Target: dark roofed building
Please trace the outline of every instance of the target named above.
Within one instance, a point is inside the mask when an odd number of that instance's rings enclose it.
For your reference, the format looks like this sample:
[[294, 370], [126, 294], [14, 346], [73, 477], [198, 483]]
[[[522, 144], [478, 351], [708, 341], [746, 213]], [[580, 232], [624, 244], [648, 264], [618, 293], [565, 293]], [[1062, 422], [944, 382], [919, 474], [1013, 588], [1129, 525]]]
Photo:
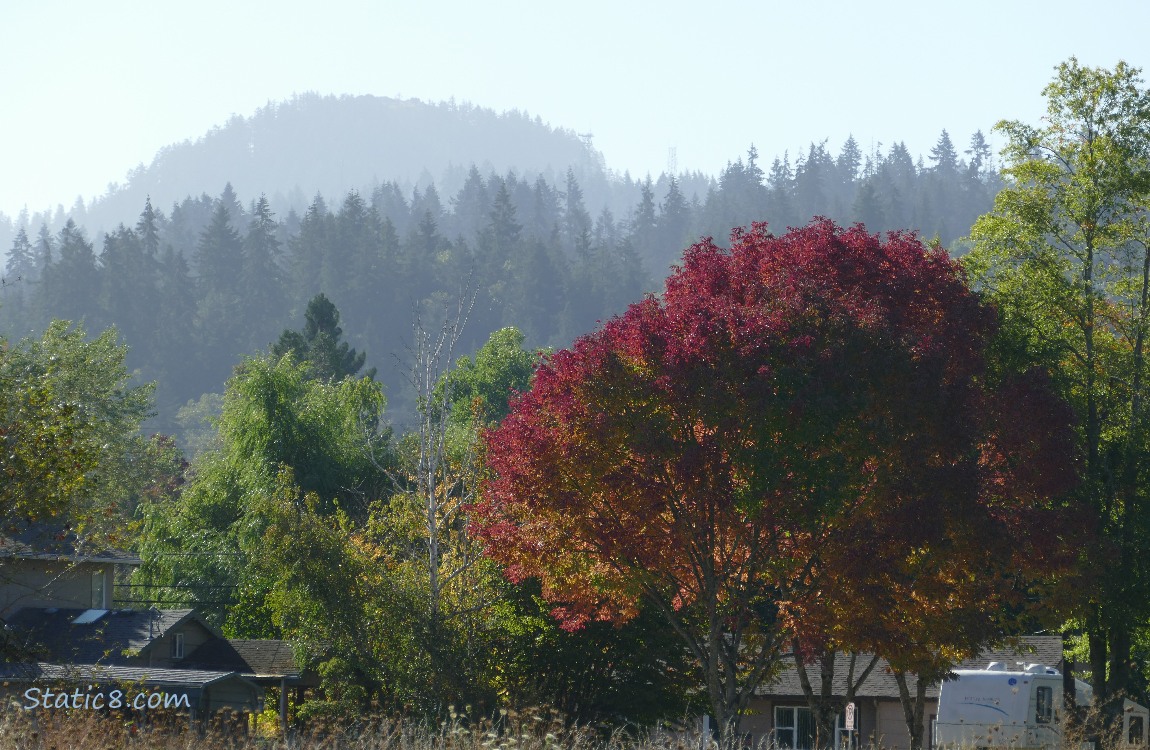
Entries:
[[281, 724], [287, 729], [287, 692], [294, 688], [296, 692], [296, 703], [302, 702], [305, 689], [319, 687], [320, 681], [318, 673], [299, 664], [291, 643], [283, 640], [219, 639], [206, 642], [189, 657], [187, 667], [212, 670], [219, 669], [234, 670], [246, 679], [258, 685], [274, 688], [279, 694], [279, 711]]
[[186, 656], [207, 641], [221, 638], [192, 610], [126, 610], [39, 608], [23, 608], [6, 621], [26, 653], [36, 654], [51, 661], [78, 664], [132, 665], [162, 667], [179, 667]]
[[302, 668], [298, 663], [291, 642], [280, 640], [220, 639], [207, 642], [194, 652], [188, 659], [188, 666], [194, 668], [234, 670], [257, 682], [279, 685], [281, 680], [286, 680], [287, 685], [315, 686], [319, 684], [318, 677], [313, 671]]
[[[189, 710], [193, 718], [224, 707], [246, 714], [262, 710], [264, 687], [243, 676], [252, 667], [273, 666], [282, 663], [281, 649], [256, 649], [248, 661], [216, 669], [196, 668], [186, 658], [208, 643], [228, 643], [192, 610], [113, 609], [111, 585], [117, 565], [138, 565], [136, 556], [116, 550], [86, 548], [67, 534], [46, 535], [37, 531], [35, 538], [0, 536], [0, 678], [0, 693], [24, 695], [25, 691], [50, 690], [58, 683], [71, 684], [73, 692], [115, 685], [153, 688], [188, 697], [188, 703], [176, 707]], [[281, 686], [288, 673], [277, 680]], [[299, 680], [298, 669], [290, 674]]]
[[8, 558], [30, 560], [44, 560], [124, 564], [137, 565], [141, 563], [140, 558], [132, 553], [84, 542], [69, 534], [47, 534], [43, 531], [31, 531], [15, 536], [0, 536], [0, 559]]
[[[112, 690], [121, 690], [124, 709], [136, 708], [142, 710], [166, 707], [189, 711], [192, 719], [198, 714], [206, 716], [215, 710], [228, 709], [242, 713], [255, 713], [263, 710], [263, 689], [234, 672], [220, 671], [98, 665], [64, 665], [48, 663], [22, 663], [18, 664], [0, 664], [0, 676], [5, 686], [25, 708], [41, 707], [36, 703], [51, 698], [50, 689], [75, 691], [71, 700], [93, 709], [120, 708], [112, 704]], [[156, 693], [160, 697], [149, 707], [147, 698]], [[46, 708], [60, 708], [64, 707], [47, 702]], [[145, 697], [137, 702], [134, 698], [140, 693]]]

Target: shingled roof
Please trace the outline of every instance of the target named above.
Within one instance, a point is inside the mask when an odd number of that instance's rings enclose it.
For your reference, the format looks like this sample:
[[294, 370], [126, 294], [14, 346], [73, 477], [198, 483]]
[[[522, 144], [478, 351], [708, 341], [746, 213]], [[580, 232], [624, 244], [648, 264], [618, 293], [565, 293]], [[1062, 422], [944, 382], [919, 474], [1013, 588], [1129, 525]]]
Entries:
[[298, 677], [302, 671], [296, 661], [292, 646], [288, 641], [278, 640], [219, 639], [206, 642], [188, 657], [187, 664], [198, 668], [213, 669], [227, 669], [237, 671], [245, 675], [265, 677]]
[[77, 562], [108, 563], [138, 565], [142, 562], [135, 554], [121, 550], [109, 548], [83, 541], [69, 530], [54, 530], [42, 525], [34, 525], [19, 532], [0, 535], [0, 559], [65, 560]]
[[42, 608], [26, 608], [20, 610], [7, 621], [29, 653], [39, 653], [49, 659], [74, 664], [113, 664], [126, 658], [127, 654], [137, 654], [173, 628], [193, 619], [211, 631], [191, 609], [169, 610], [107, 610], [89, 623], [78, 625], [75, 621], [82, 613], [91, 612], [93, 616], [100, 610]]
[[318, 673], [301, 665], [296, 658], [292, 643], [282, 640], [218, 639], [206, 642], [189, 655], [185, 663], [190, 668], [217, 670], [234, 670], [246, 678], [262, 684], [276, 683], [285, 679], [289, 684], [310, 686], [319, 684]]
[[[174, 704], [177, 710], [187, 709], [194, 711], [227, 708], [244, 712], [260, 711], [263, 707], [263, 688], [234, 672], [224, 671], [162, 668], [134, 666], [57, 664], [39, 662], [35, 663], [0, 663], [0, 680], [5, 682], [42, 683], [49, 689], [53, 683], [69, 683], [77, 686], [79, 694], [87, 696], [94, 692], [101, 693], [109, 686], [118, 686], [122, 690], [146, 688], [146, 692], [166, 692], [178, 699], [181, 692], [187, 699], [182, 705], [178, 702]], [[221, 694], [213, 695], [210, 702], [205, 702], [209, 689], [221, 685], [229, 686]], [[163, 708], [168, 708], [166, 696]]]
[[149, 686], [180, 687], [191, 686], [201, 688], [219, 682], [239, 677], [233, 672], [225, 671], [174, 669], [104, 665], [66, 665], [38, 662], [34, 663], [0, 663], [0, 679], [15, 681], [42, 681], [130, 683]]
[[[1062, 641], [1060, 636], [1028, 636], [1020, 639], [1019, 648], [988, 648], [975, 657], [959, 664], [955, 669], [983, 669], [992, 661], [1002, 662], [1012, 666], [1016, 663], [1039, 663], [1054, 667], [1062, 661]], [[857, 692], [856, 697], [899, 698], [898, 686], [887, 661], [881, 658]], [[797, 669], [788, 657], [788, 666], [772, 681], [758, 687], [755, 695], [794, 698], [800, 698], [804, 696]], [[833, 693], [839, 696], [845, 695], [847, 675], [849, 668], [849, 654], [837, 653], [835, 664], [835, 671], [832, 683]], [[872, 654], [860, 654], [856, 661], [855, 674], [860, 673], [870, 661]], [[813, 684], [818, 684], [818, 665], [808, 666], [808, 673]], [[926, 693], [928, 698], [938, 698], [939, 685], [928, 686]], [[910, 675], [907, 682], [913, 692], [917, 683], [914, 677]]]

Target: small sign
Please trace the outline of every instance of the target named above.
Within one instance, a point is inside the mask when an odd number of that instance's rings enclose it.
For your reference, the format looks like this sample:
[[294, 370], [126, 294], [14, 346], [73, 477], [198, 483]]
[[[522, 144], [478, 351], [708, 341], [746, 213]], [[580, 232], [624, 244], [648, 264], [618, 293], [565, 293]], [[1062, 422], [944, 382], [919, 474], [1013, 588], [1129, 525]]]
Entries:
[[855, 731], [855, 721], [856, 707], [855, 703], [852, 702], [847, 704], [845, 708], [844, 725], [844, 729], [850, 731]]

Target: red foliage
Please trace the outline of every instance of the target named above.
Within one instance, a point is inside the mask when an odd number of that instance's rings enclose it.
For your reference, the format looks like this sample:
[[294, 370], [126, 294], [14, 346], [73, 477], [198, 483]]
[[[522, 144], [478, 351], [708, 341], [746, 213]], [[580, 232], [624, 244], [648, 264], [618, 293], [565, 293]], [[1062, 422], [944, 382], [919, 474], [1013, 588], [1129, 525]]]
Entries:
[[[995, 315], [971, 293], [956, 262], [907, 233], [877, 236], [820, 221], [776, 238], [762, 224], [735, 236], [730, 252], [705, 241], [690, 247], [661, 299], [647, 298], [543, 364], [504, 422], [484, 435], [489, 474], [476, 509], [476, 529], [512, 579], [538, 577], [564, 626], [574, 628], [591, 619], [623, 621], [633, 615], [644, 598], [685, 623], [721, 618], [728, 633], [754, 628], [837, 639], [888, 640], [911, 604], [946, 609], [948, 597], [997, 597], [1015, 584], [987, 587], [967, 585], [971, 575], [993, 580], [1024, 551], [1043, 550], [1034, 533], [1074, 478], [1066, 411], [1037, 376], [991, 387], [983, 358]], [[897, 604], [903, 596], [902, 614], [879, 613], [874, 607]], [[850, 602], [853, 614], [827, 604]]]

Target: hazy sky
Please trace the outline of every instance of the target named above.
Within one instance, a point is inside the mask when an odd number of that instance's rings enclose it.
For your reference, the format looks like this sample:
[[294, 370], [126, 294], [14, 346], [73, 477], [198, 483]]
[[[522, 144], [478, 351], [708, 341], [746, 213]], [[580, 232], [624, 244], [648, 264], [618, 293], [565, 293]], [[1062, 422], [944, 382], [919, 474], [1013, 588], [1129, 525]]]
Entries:
[[1042, 113], [1041, 91], [1057, 63], [1075, 54], [1083, 64], [1111, 66], [1120, 59], [1150, 69], [1150, 4], [1142, 0], [1070, 0], [927, 2], [661, 0], [657, 2], [414, 0], [404, 2], [195, 0], [181, 3], [137, 0], [0, 0], [0, 212], [34, 211], [95, 197], [166, 144], [196, 138], [229, 118], [300, 92], [371, 94], [437, 101], [453, 98], [498, 110], [522, 109], [555, 125], [592, 133], [610, 168], [638, 175], [665, 170], [673, 146], [679, 168], [715, 174], [755, 143], [764, 160], [826, 138], [833, 153], [852, 132], [864, 149], [904, 139], [913, 154], [925, 154], [945, 127], [961, 150], [975, 129], [987, 130], [1001, 117], [1035, 121]]

